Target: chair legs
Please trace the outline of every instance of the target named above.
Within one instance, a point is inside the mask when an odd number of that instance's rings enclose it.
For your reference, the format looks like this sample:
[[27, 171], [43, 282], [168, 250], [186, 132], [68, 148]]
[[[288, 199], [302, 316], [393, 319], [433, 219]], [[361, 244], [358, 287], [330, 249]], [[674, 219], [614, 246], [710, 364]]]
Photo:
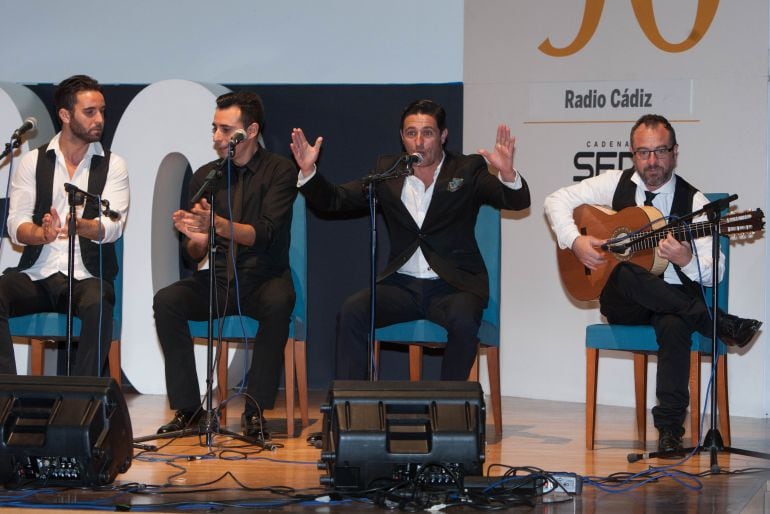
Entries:
[[[498, 437], [502, 437], [502, 423], [501, 400], [499, 362], [499, 348], [497, 347], [479, 345], [476, 359], [470, 372], [468, 380], [473, 381], [479, 381], [479, 363], [481, 352], [485, 353], [487, 360], [487, 365], [490, 388], [490, 394], [494, 427]], [[422, 377], [422, 367], [423, 345], [419, 344], [409, 344], [409, 359], [410, 381], [419, 381]], [[375, 345], [376, 358], [379, 358], [379, 343]]]
[[636, 431], [638, 439], [644, 445], [646, 438], [646, 408], [647, 386], [647, 371], [648, 357], [646, 353], [640, 352], [633, 352], [634, 367], [635, 393]]
[[30, 348], [30, 367], [31, 375], [36, 376], [42, 376], [44, 373], [44, 357], [46, 340], [30, 338], [29, 340]]
[[[40, 376], [44, 374], [44, 360], [45, 344], [50, 341], [36, 338], [29, 338], [30, 350], [30, 373], [34, 376]], [[110, 375], [117, 383], [119, 387], [122, 385], [121, 365], [120, 354], [120, 340], [113, 340], [111, 343], [108, 356], [108, 364]]]
[[595, 431], [596, 409], [597, 380], [598, 364], [598, 350], [594, 348], [586, 348], [586, 414], [585, 431], [586, 447], [589, 451], [594, 449]]
[[[287, 420], [287, 436], [292, 438], [295, 434], [294, 420], [295, 416], [295, 386], [297, 392], [302, 428], [309, 426], [307, 374], [306, 353], [306, 342], [289, 339], [286, 344], [284, 351], [285, 395], [285, 400]], [[218, 383], [217, 396], [221, 419], [226, 420], [227, 416], [226, 408], [223, 404], [227, 397], [228, 371], [228, 360], [229, 342], [225, 340], [217, 350], [217, 379]]]
[[[591, 348], [586, 348], [586, 447], [589, 451], [594, 449], [595, 437], [596, 403], [598, 364], [599, 349]], [[637, 435], [640, 441], [645, 445], [646, 435], [647, 355], [643, 352], [633, 352], [635, 385], [635, 415]], [[693, 444], [697, 444], [700, 436], [700, 384], [701, 380], [700, 365], [701, 354], [697, 352], [691, 352], [689, 380], [690, 388], [690, 422]], [[726, 355], [719, 358], [717, 365], [717, 407], [719, 418], [719, 429], [725, 446], [730, 446], [730, 430]]]
[[120, 340], [113, 340], [111, 343], [108, 356], [108, 364], [110, 375], [117, 383], [118, 387], [122, 387], [121, 358], [121, 351]]
[[[716, 393], [717, 399], [717, 409], [720, 435], [725, 446], [730, 446], [731, 442], [728, 395], [726, 355], [721, 355], [717, 363], [717, 389]], [[700, 439], [700, 418], [701, 396], [700, 392], [701, 376], [700, 358], [703, 354], [696, 352], [691, 352], [690, 369], [690, 397], [691, 419], [691, 431], [693, 444], [697, 444]]]
[[294, 423], [295, 415], [294, 411], [295, 387], [295, 377], [298, 395], [300, 415], [303, 428], [309, 426], [307, 379], [306, 352], [306, 345], [304, 341], [298, 341], [293, 339], [289, 339], [285, 349], [285, 373], [286, 381], [285, 385], [287, 420], [287, 432], [289, 437], [294, 437]]
[[488, 374], [490, 386], [490, 392], [493, 409], [493, 416], [494, 424], [497, 436], [501, 438], [503, 428], [502, 421], [501, 398], [500, 375], [499, 347], [486, 347], [485, 350], [487, 361]]

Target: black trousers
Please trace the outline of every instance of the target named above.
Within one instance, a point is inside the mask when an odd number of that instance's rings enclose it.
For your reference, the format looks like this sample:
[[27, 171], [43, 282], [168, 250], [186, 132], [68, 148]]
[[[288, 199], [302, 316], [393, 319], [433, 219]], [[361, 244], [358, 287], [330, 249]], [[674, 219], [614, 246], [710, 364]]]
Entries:
[[654, 327], [659, 348], [656, 387], [658, 403], [652, 410], [656, 429], [669, 428], [682, 433], [689, 400], [689, 363], [692, 333], [697, 331], [709, 337], [713, 330], [708, 309], [702, 298], [692, 295], [682, 286], [670, 284], [639, 266], [629, 263], [622, 263], [614, 269], [600, 297], [601, 312], [606, 316], [609, 323], [630, 325], [649, 324]]
[[[187, 320], [203, 321], [208, 319], [209, 279], [209, 270], [202, 270], [157, 292], [153, 304], [156, 327], [165, 360], [166, 385], [171, 408], [177, 410], [194, 410], [200, 405], [201, 399], [195, 364], [193, 343]], [[295, 302], [295, 294], [290, 271], [286, 271], [281, 277], [240, 277], [241, 313], [259, 321], [259, 328], [254, 341], [251, 363], [247, 376], [247, 394], [263, 409], [273, 408], [283, 365], [284, 348], [288, 338], [290, 318]], [[224, 279], [217, 282], [216, 300], [220, 315], [231, 315], [238, 314], [233, 283], [229, 287]], [[246, 401], [246, 414], [252, 414], [258, 408], [250, 401]], [[215, 338], [217, 330], [215, 325], [214, 330]]]
[[[114, 297], [114, 290], [112, 282], [94, 278], [73, 281], [73, 314], [81, 319], [81, 332], [78, 342], [75, 364], [70, 373], [74, 376], [99, 376], [104, 368], [107, 359], [112, 336]], [[58, 273], [41, 280], [33, 281], [26, 273], [12, 272], [0, 276], [0, 373], [16, 374], [16, 369], [12, 339], [9, 329], [9, 318], [41, 312], [58, 312], [63, 314], [67, 313], [68, 280], [66, 275]]]
[[[441, 279], [431, 280], [419, 279], [395, 272], [376, 285], [376, 327], [425, 318], [443, 327], [448, 331], [447, 342], [442, 361], [441, 380], [466, 380], [475, 359], [478, 340], [477, 335], [485, 305], [482, 299], [474, 294], [458, 290]], [[338, 379], [367, 380], [370, 358], [367, 351], [370, 320], [370, 293], [368, 288], [356, 293], [346, 300], [338, 316], [336, 359], [336, 375]]]

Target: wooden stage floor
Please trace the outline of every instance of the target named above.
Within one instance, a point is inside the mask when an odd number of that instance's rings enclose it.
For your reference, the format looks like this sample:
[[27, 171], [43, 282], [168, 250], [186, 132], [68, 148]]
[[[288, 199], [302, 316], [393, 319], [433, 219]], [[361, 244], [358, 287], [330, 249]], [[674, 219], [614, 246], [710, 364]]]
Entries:
[[[710, 471], [709, 454], [698, 454], [686, 462], [651, 459], [628, 464], [627, 453], [641, 451], [635, 442], [633, 409], [599, 406], [597, 417], [597, 442], [595, 451], [585, 451], [583, 404], [504, 397], [503, 401], [504, 431], [502, 439], [497, 438], [491, 425], [487, 426], [486, 466], [497, 464], [513, 467], [534, 467], [553, 472], [572, 472], [584, 477], [605, 477], [614, 473], [640, 474], [652, 466], [676, 466], [654, 483], [627, 483], [628, 492], [607, 491], [585, 482], [581, 496], [547, 494], [534, 500], [534, 505], [514, 507], [507, 512], [563, 513], [624, 512], [730, 512], [764, 513], [770, 504], [770, 461], [721, 452], [716, 456], [722, 474], [696, 478], [691, 475]], [[158, 450], [151, 452], [136, 450], [130, 469], [104, 490], [75, 489], [61, 490], [35, 489], [20, 497], [15, 490], [3, 493], [3, 512], [43, 510], [35, 501], [45, 501], [60, 512], [83, 512], [97, 510], [184, 512], [241, 512], [252, 511], [341, 513], [354, 512], [383, 512], [387, 509], [362, 501], [343, 500], [327, 503], [312, 501], [329, 493], [318, 482], [323, 473], [315, 467], [321, 452], [305, 442], [308, 433], [321, 430], [319, 406], [326, 396], [320, 390], [311, 395], [311, 425], [292, 439], [285, 438], [286, 425], [282, 405], [266, 413], [279, 448], [269, 452], [218, 436], [211, 450], [199, 444], [197, 437], [157, 442]], [[151, 434], [171, 417], [165, 396], [126, 394], [135, 438]], [[737, 448], [770, 453], [770, 423], [767, 419], [732, 418], [732, 443]], [[237, 431], [241, 409], [236, 399], [228, 410], [228, 427]], [[474, 507], [449, 507], [442, 512], [478, 512]], [[655, 450], [655, 441], [649, 439], [646, 452]], [[650, 424], [647, 437], [658, 437]], [[493, 474], [501, 474], [503, 469], [495, 466]], [[738, 473], [750, 469], [759, 469], [751, 473]]]

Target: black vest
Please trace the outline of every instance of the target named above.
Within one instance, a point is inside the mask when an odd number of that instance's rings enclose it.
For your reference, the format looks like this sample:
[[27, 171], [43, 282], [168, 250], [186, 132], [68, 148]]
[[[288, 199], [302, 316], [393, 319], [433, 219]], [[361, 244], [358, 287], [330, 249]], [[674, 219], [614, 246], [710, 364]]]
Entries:
[[[616, 189], [612, 204], [612, 209], [618, 211], [631, 206], [636, 206], [636, 191], [638, 186], [631, 179], [635, 171], [632, 167], [623, 171], [619, 182]], [[692, 212], [693, 197], [698, 190], [678, 175], [676, 180], [674, 197], [669, 215], [679, 217], [683, 216]]]
[[[636, 206], [636, 191], [638, 186], [631, 179], [635, 171], [632, 167], [623, 171], [614, 195], [612, 205], [612, 210], [619, 211], [627, 207]], [[692, 212], [693, 198], [697, 189], [681, 177], [677, 175], [676, 179], [674, 196], [671, 209], [669, 216], [676, 217], [680, 217]], [[684, 286], [690, 287], [695, 283], [682, 272], [679, 266], [673, 265], [677, 273]]]
[[[54, 150], [47, 150], [47, 143], [38, 149], [38, 155], [36, 167], [36, 199], [33, 214], [33, 222], [40, 227], [44, 215], [49, 212], [52, 204], [53, 188], [53, 181], [56, 157]], [[104, 157], [97, 155], [92, 156], [89, 166], [88, 192], [95, 195], [101, 195], [106, 183], [110, 157], [110, 151], [106, 149]], [[99, 244], [83, 237], [79, 237], [80, 251], [85, 267], [92, 276], [100, 277], [99, 254]], [[104, 279], [112, 281], [117, 274], [118, 266], [114, 243], [102, 243], [101, 250], [103, 258], [102, 271]], [[28, 269], [36, 262], [42, 252], [42, 245], [26, 245], [23, 251], [17, 271]], [[99, 206], [92, 201], [87, 201], [84, 207], [82, 218], [87, 219], [97, 218], [99, 214]]]

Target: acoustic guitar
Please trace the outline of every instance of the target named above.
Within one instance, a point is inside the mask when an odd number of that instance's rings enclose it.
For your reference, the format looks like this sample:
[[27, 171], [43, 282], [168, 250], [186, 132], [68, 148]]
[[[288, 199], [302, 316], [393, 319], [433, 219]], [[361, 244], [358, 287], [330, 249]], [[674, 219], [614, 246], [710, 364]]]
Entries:
[[[716, 223], [708, 221], [688, 223], [674, 222], [668, 225], [659, 210], [649, 206], [630, 207], [617, 212], [607, 208], [591, 205], [582, 205], [573, 210], [573, 218], [582, 235], [589, 235], [608, 242], [602, 247], [607, 253], [605, 264], [594, 270], [585, 267], [570, 249], [557, 249], [559, 271], [564, 285], [570, 295], [576, 299], [586, 301], [598, 298], [615, 266], [621, 262], [630, 261], [657, 275], [662, 274], [668, 264], [667, 260], [659, 256], [655, 250], [660, 242], [670, 233], [679, 241], [689, 241], [694, 238], [713, 235]], [[747, 239], [765, 227], [764, 214], [760, 208], [753, 211], [734, 212], [723, 216], [719, 221], [720, 234], [735, 239]]]

